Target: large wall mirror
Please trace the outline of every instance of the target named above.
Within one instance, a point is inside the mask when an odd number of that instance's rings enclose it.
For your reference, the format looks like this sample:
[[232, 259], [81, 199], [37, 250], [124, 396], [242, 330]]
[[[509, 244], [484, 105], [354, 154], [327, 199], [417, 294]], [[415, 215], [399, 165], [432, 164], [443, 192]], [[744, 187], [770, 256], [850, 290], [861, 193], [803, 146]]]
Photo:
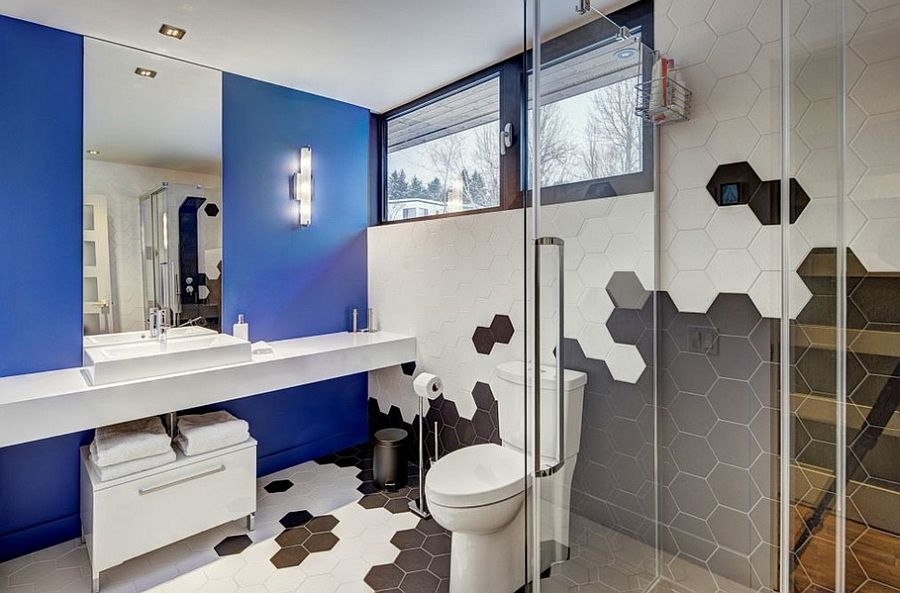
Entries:
[[222, 281], [221, 72], [102, 41], [85, 38], [84, 53], [84, 340], [86, 346], [144, 340], [150, 338], [151, 316], [163, 310], [170, 335], [221, 330]]

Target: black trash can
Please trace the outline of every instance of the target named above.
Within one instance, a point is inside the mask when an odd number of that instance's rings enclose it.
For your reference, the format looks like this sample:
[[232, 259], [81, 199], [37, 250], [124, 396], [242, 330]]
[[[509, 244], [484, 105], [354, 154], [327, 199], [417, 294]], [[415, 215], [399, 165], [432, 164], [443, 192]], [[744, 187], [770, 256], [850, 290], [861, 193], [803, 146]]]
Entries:
[[407, 451], [406, 442], [408, 435], [406, 430], [399, 428], [388, 428], [377, 431], [374, 436], [375, 443], [374, 448], [374, 477], [375, 485], [382, 489], [393, 492], [406, 485], [407, 481]]

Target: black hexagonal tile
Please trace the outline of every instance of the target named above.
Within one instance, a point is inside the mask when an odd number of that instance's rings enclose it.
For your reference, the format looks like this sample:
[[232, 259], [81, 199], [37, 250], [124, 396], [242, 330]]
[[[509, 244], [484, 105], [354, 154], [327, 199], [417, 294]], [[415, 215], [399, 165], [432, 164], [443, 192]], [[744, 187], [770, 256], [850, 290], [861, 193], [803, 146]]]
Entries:
[[747, 204], [760, 187], [762, 181], [747, 161], [734, 163], [720, 165], [714, 173], [707, 186], [708, 192], [719, 206], [729, 206], [741, 204]]
[[411, 362], [401, 363], [401, 370], [403, 374], [409, 376], [413, 376], [415, 372], [416, 368], [416, 361], [409, 361]]
[[615, 308], [606, 322], [606, 325], [614, 341], [619, 344], [628, 344], [632, 345], [637, 344], [641, 337], [645, 333], [645, 329], [638, 310], [621, 308]]
[[372, 567], [364, 578], [365, 583], [371, 587], [376, 591], [380, 591], [398, 587], [403, 579], [404, 575], [403, 571], [394, 564], [384, 564]]
[[405, 593], [435, 593], [441, 580], [426, 570], [421, 570], [409, 573], [405, 575], [400, 585], [401, 590]]
[[514, 334], [514, 328], [511, 320], [509, 316], [499, 314], [494, 316], [494, 317], [489, 328], [496, 343], [509, 344]]
[[490, 410], [490, 408], [495, 399], [489, 384], [478, 381], [475, 385], [472, 391], [472, 394], [476, 404], [477, 409], [486, 410]]
[[218, 556], [226, 556], [239, 554], [252, 544], [252, 540], [246, 535], [239, 535], [237, 536], [231, 536], [227, 537], [217, 544], [214, 549]]
[[300, 527], [288, 529], [279, 534], [276, 538], [276, 542], [282, 547], [286, 547], [302, 545], [311, 535], [311, 532], [303, 526]]
[[394, 563], [405, 572], [410, 572], [427, 569], [432, 560], [432, 556], [419, 548], [401, 551]]
[[270, 561], [275, 567], [280, 569], [285, 568], [298, 566], [309, 556], [309, 552], [301, 546], [292, 546], [280, 550], [273, 555]]
[[701, 395], [706, 393], [716, 380], [716, 373], [706, 356], [698, 353], [681, 352], [670, 365], [669, 372], [679, 389], [692, 393]]
[[265, 485], [264, 488], [268, 493], [282, 493], [288, 490], [294, 486], [292, 481], [284, 479], [273, 481]]
[[426, 535], [416, 529], [400, 530], [391, 538], [390, 542], [396, 547], [401, 550], [406, 550], [418, 548], [424, 543]]
[[480, 326], [475, 329], [472, 337], [472, 341], [476, 350], [480, 354], [489, 355], [493, 349], [494, 343], [494, 338], [490, 328]]
[[204, 207], [204, 211], [206, 215], [211, 217], [215, 217], [219, 214], [220, 210], [217, 204], [209, 202]]
[[761, 319], [761, 315], [747, 294], [721, 293], [716, 298], [707, 312], [708, 317], [720, 334], [738, 336], [749, 336]]
[[339, 523], [338, 519], [331, 515], [326, 515], [322, 516], [317, 516], [306, 523], [305, 527], [312, 533], [322, 533], [330, 531]]
[[606, 290], [615, 306], [619, 308], [639, 310], [643, 309], [651, 293], [645, 289], [636, 274], [630, 271], [616, 271], [612, 275], [607, 283]]
[[334, 534], [329, 532], [330, 533], [316, 533], [312, 535], [303, 543], [303, 547], [311, 553], [326, 551], [331, 549], [336, 545], [339, 540]]
[[279, 521], [282, 526], [286, 528], [293, 528], [302, 526], [313, 518], [312, 514], [305, 510], [301, 510], [299, 511], [292, 511], [283, 516]]
[[[763, 225], [778, 225], [781, 221], [781, 189], [780, 180], [764, 181], [750, 200], [749, 205], [751, 209]], [[790, 189], [790, 223], [794, 224], [800, 215], [809, 203], [810, 198], [796, 179], [792, 178], [789, 185]]]
[[759, 356], [747, 338], [731, 336], [720, 336], [718, 342], [718, 353], [708, 357], [719, 376], [734, 379], [749, 380], [761, 362]]

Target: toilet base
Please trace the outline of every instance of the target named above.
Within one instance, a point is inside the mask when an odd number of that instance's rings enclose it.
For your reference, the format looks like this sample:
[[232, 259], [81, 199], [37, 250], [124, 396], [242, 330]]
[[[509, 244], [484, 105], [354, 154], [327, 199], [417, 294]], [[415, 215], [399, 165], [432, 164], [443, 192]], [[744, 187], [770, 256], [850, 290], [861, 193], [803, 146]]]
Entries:
[[513, 520], [500, 530], [492, 533], [484, 534], [468, 534], [456, 532], [452, 533], [449, 593], [513, 593], [525, 585], [526, 580], [525, 567], [525, 505], [520, 505], [520, 509]]

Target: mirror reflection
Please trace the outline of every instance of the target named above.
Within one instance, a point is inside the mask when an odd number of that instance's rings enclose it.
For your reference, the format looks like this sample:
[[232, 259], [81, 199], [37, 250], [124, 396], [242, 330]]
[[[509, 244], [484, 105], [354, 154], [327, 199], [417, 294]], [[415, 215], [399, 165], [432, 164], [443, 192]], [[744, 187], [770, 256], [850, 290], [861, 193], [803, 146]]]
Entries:
[[83, 321], [85, 346], [138, 341], [156, 337], [161, 327], [170, 337], [220, 331], [221, 324], [222, 268], [221, 137], [221, 72], [101, 41], [86, 39], [84, 66], [84, 150]]

